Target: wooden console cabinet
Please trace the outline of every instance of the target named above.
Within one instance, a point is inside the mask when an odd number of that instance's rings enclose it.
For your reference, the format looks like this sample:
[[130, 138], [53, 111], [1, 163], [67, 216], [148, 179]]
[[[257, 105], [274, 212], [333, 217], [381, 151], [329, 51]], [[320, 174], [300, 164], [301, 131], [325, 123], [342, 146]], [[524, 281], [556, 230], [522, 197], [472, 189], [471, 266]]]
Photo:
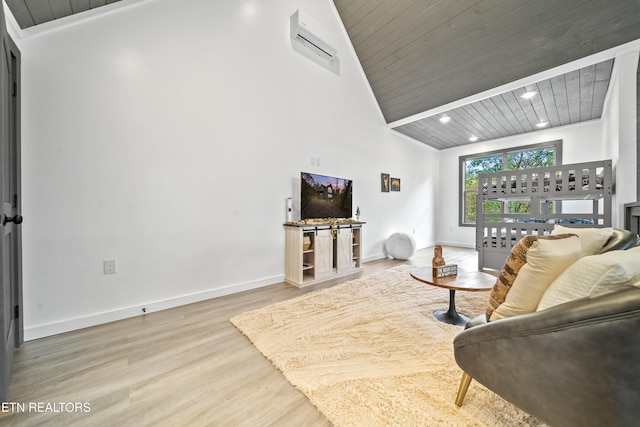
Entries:
[[334, 278], [362, 271], [361, 257], [362, 237], [362, 222], [357, 223], [321, 224], [307, 224], [285, 223], [285, 281], [299, 287], [307, 286]]

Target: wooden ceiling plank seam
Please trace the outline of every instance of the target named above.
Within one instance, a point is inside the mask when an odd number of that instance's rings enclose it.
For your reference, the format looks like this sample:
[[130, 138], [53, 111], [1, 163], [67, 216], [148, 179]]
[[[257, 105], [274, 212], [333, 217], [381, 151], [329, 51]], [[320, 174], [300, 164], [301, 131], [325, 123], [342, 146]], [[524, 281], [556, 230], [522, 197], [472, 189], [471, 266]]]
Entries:
[[491, 125], [495, 129], [500, 137], [509, 136], [509, 133], [499, 121], [495, 119], [482, 101], [470, 105], [477, 111], [479, 115], [485, 122], [484, 126]]
[[596, 71], [593, 101], [591, 115], [592, 119], [601, 119], [604, 108], [604, 103], [606, 98], [606, 94], [609, 88], [610, 80], [612, 72], [614, 59], [613, 59], [596, 64]]
[[513, 91], [515, 96], [516, 101], [522, 109], [524, 113], [527, 120], [534, 131], [537, 129], [536, 125], [539, 121], [538, 120], [537, 114], [530, 100], [525, 99], [521, 98], [521, 94], [525, 93], [525, 89], [517, 89]]
[[566, 125], [571, 123], [569, 112], [567, 89], [565, 83], [565, 78], [564, 74], [559, 76], [556, 76], [550, 79], [551, 88], [554, 98], [559, 120], [561, 125]]
[[565, 74], [565, 84], [567, 88], [569, 116], [570, 116], [571, 124], [578, 123], [580, 120], [580, 70], [575, 70]]
[[[398, 103], [392, 100], [386, 99], [384, 97], [380, 96], [379, 92], [375, 92], [378, 93], [381, 105], [384, 101], [389, 109], [396, 109]], [[414, 93], [415, 95], [410, 99], [401, 99], [402, 102], [406, 102], [412, 100], [414, 101], [423, 95], [420, 90], [415, 90]], [[433, 97], [437, 98], [441, 95], [438, 93], [436, 88], [434, 93], [434, 91], [429, 92], [429, 96], [433, 98]], [[429, 109], [434, 107], [433, 106], [425, 105], [421, 105], [422, 109], [416, 112], [425, 111]], [[407, 115], [407, 116], [411, 115], [411, 111], [404, 111]], [[453, 100], [461, 98], [457, 96], [452, 98]], [[442, 99], [442, 103], [446, 103], [444, 98], [440, 98]], [[447, 78], [450, 80], [453, 78], [449, 75]], [[477, 91], [473, 92], [477, 94], [480, 89], [479, 87]], [[479, 68], [480, 64], [473, 64]], [[466, 94], [457, 94], [461, 96], [464, 95], [469, 96]], [[514, 75], [510, 77], [515, 77]], [[415, 112], [412, 114], [417, 114]], [[403, 118], [402, 116], [398, 118]]]
[[[501, 31], [494, 31], [481, 38], [476, 32], [471, 32], [466, 39], [456, 38], [449, 38], [451, 46], [445, 44], [441, 44], [437, 47], [443, 52], [456, 52], [446, 55], [449, 60], [439, 62], [437, 70], [431, 69], [429, 73], [436, 71], [446, 73], [455, 65], [459, 62], [468, 60], [468, 58], [478, 51], [478, 39], [482, 40], [483, 50], [489, 51], [499, 42], [512, 39], [514, 35], [525, 31], [521, 28], [513, 28], [511, 13], [508, 13], [498, 19], [494, 19], [485, 26], [478, 29], [487, 31], [496, 27]], [[417, 65], [403, 64], [401, 71], [405, 74], [409, 75], [415, 72], [419, 72], [422, 68], [419, 62]], [[365, 61], [363, 66], [371, 76], [375, 76], [375, 69], [368, 68]], [[390, 72], [394, 70], [386, 63], [384, 68], [385, 72]], [[393, 75], [393, 82], [406, 76], [403, 75]], [[526, 2], [525, 6], [534, 7], [536, 2]], [[384, 83], [374, 78], [371, 79], [372, 84]], [[529, 9], [524, 9], [526, 16], [530, 16]], [[398, 82], [398, 86], [403, 87], [405, 82]], [[523, 12], [521, 8], [510, 12]], [[420, 53], [418, 59], [424, 54]], [[566, 6], [570, 2], [564, 2]], [[549, 18], [544, 22], [550, 22]], [[528, 23], [532, 26], [536, 23]], [[530, 36], [535, 37], [536, 33]]]
[[28, 8], [24, 0], [6, 0], [6, 3], [21, 29], [24, 29], [36, 25], [35, 21]]
[[422, 139], [425, 137], [425, 133], [419, 132], [409, 127], [403, 127], [405, 126], [396, 128], [393, 129], [401, 133], [414, 139], [424, 143], [428, 143], [428, 140]]
[[68, 16], [74, 14], [72, 9], [70, 0], [48, 0], [53, 13], [54, 18], [57, 19]]
[[543, 123], [541, 122], [546, 122], [550, 124], [550, 120], [548, 116], [548, 113], [543, 102], [542, 101], [540, 96], [536, 96], [527, 101], [531, 104], [534, 111], [534, 116], [529, 118], [530, 121], [535, 119], [536, 124]]
[[71, 10], [72, 8], [73, 13], [79, 13], [90, 9], [91, 8], [90, 4], [90, 0], [70, 0]]
[[458, 141], [453, 136], [447, 133], [443, 133], [442, 125], [438, 122], [436, 118], [431, 117], [424, 120], [420, 121], [419, 125], [425, 128], [437, 139], [441, 141], [447, 143], [454, 144]]
[[[640, 13], [633, 16], [629, 15], [625, 15], [620, 23], [619, 30], [615, 33], [605, 33], [591, 39], [590, 42], [591, 48], [600, 51], [614, 46], [618, 46], [622, 44], [636, 40], [639, 38], [638, 33], [640, 18]], [[627, 35], [629, 36], [624, 39], [618, 38], [617, 33]]]
[[[633, 5], [621, 11], [618, 4], [612, 3], [602, 3], [592, 0], [602, 7], [591, 9], [582, 19], [568, 22], [565, 28], [558, 28], [553, 32], [550, 33], [546, 36], [551, 40], [569, 33], [576, 40], [571, 50], [572, 56], [582, 57], [587, 56], [590, 52], [604, 50], [604, 48], [597, 47], [598, 40], [605, 40], [612, 34], [622, 34], [626, 31], [622, 29], [626, 27], [630, 29], [629, 34], [635, 34], [625, 41], [631, 41], [637, 39], [640, 17], [640, 2], [634, 0]], [[624, 42], [616, 42], [617, 46]], [[605, 47], [609, 44], [605, 41]]]
[[494, 127], [504, 130], [505, 136], [507, 136], [516, 134], [516, 130], [512, 127], [510, 122], [506, 118], [498, 108], [491, 98], [483, 100], [479, 103], [486, 109], [487, 113], [483, 115], [485, 116], [486, 120], [495, 123]]
[[495, 139], [495, 138], [500, 136], [500, 131], [493, 126], [493, 124], [486, 121], [479, 112], [474, 103], [469, 105], [466, 105], [462, 107], [466, 113], [471, 116], [481, 124], [487, 133], [491, 134], [491, 139]]
[[[497, 10], [501, 15], [497, 17], [495, 15], [485, 16], [486, 12], [476, 17], [475, 22], [467, 28], [463, 28], [464, 33], [452, 31], [443, 37], [437, 37], [433, 32], [437, 30], [450, 29], [447, 25], [449, 16], [446, 16], [444, 21], [429, 21], [421, 23], [403, 38], [394, 42], [379, 39], [377, 44], [370, 47], [371, 54], [367, 54], [363, 61], [363, 68], [367, 68], [371, 74], [376, 74], [374, 65], [383, 62], [377, 66], [382, 69], [391, 66], [398, 57], [396, 45], [408, 46], [410, 43], [423, 44], [422, 51], [410, 58], [419, 61], [424, 52], [428, 53], [434, 48], [440, 48], [446, 52], [452, 49], [458, 49], [468, 41], [472, 42], [496, 26], [500, 28], [506, 26], [506, 20], [503, 26], [499, 18], [508, 13], [510, 8], [498, 7], [504, 5], [504, 0], [491, 0], [495, 2], [493, 9], [488, 7], [488, 11]], [[456, 9], [447, 9], [451, 17], [460, 13], [460, 7]], [[509, 2], [509, 7], [513, 8], [516, 2]], [[461, 35], [466, 35], [466, 38], [461, 38]], [[460, 43], [453, 41], [460, 39]], [[461, 10], [469, 10], [469, 7]]]
[[609, 81], [611, 78], [614, 61], [613, 57], [612, 59], [605, 61], [596, 64], [596, 81]]
[[354, 0], [333, 0], [334, 6], [335, 4], [336, 9], [341, 16], [345, 9], [347, 7], [351, 4], [352, 4]]
[[526, 132], [522, 124], [519, 119], [515, 115], [509, 106], [505, 101], [501, 94], [490, 98], [492, 101], [501, 112], [507, 121], [508, 120], [516, 135]]
[[[366, 2], [358, 11], [356, 18], [349, 20], [349, 36], [353, 43], [357, 44], [361, 41], [356, 37], [361, 31], [369, 29], [371, 22], [379, 15], [373, 12], [379, 7], [385, 5], [383, 0], [372, 0]], [[386, 9], [390, 8], [388, 3]], [[385, 13], [381, 14], [385, 16]]]
[[452, 120], [447, 123], [443, 124], [438, 121], [436, 125], [440, 126], [442, 134], [446, 134], [450, 135], [453, 140], [457, 143], [461, 141], [467, 140], [470, 136], [470, 132], [464, 127], [462, 122], [455, 120], [452, 115]]
[[[384, 69], [390, 72], [403, 72], [407, 70], [414, 71], [420, 68], [425, 56], [433, 54], [434, 50], [445, 49], [444, 45], [448, 44], [453, 37], [458, 38], [474, 30], [473, 25], [466, 25], [456, 24], [456, 19], [469, 19], [465, 13], [471, 7], [464, 2], [451, 4], [439, 21], [429, 20], [429, 26], [423, 24], [404, 38], [394, 44], [390, 44], [383, 57], [377, 56], [384, 61], [380, 65], [377, 61], [373, 61], [368, 58], [363, 58], [363, 67], [368, 67], [370, 75], [375, 76], [376, 69]], [[378, 63], [377, 65], [370, 67], [371, 63]], [[388, 44], [384, 42], [383, 46]]]
[[50, 5], [48, 1], [44, 2], [41, 0], [25, 0], [25, 3], [30, 13], [33, 18], [35, 25], [51, 21], [51, 20], [55, 19], [53, 12]]
[[375, 34], [357, 44], [364, 54], [371, 55], [377, 54], [381, 50], [396, 42], [418, 27], [423, 21], [423, 15], [426, 14], [430, 17], [439, 15], [438, 7], [450, 7], [441, 2], [430, 2], [427, 6], [422, 2], [415, 2], [411, 7], [391, 19], [390, 16], [385, 17], [387, 22], [383, 28], [385, 30]]
[[[405, 91], [410, 92], [419, 93], [421, 89], [420, 87], [410, 86], [410, 85], [404, 88]], [[464, 97], [465, 94], [456, 94], [455, 97], [452, 95], [453, 98], [457, 98]], [[558, 60], [566, 61], [566, 57], [563, 56], [558, 58]], [[429, 109], [429, 105], [425, 106], [421, 106], [422, 110]], [[433, 75], [432, 78], [435, 79], [443, 77], [438, 75]], [[374, 92], [381, 93], [379, 89], [374, 86]], [[509, 76], [510, 80], [519, 77], [523, 77], [521, 76]], [[447, 69], [446, 74], [450, 75], [451, 71]], [[491, 59], [499, 61], [500, 57]], [[433, 69], [431, 69], [426, 72], [433, 72]], [[527, 54], [527, 52], [523, 52], [523, 56]], [[545, 56], [546, 56], [546, 52], [542, 52]], [[424, 84], [421, 86], [423, 87], [426, 85]], [[381, 99], [385, 99], [382, 96]], [[550, 20], [546, 22], [551, 22]], [[463, 55], [459, 55], [462, 57]], [[494, 54], [495, 56], [495, 51]]]
[[[387, 99], [373, 88], [378, 95], [381, 105], [388, 107], [382, 111], [386, 111], [385, 116], [389, 116], [390, 120], [396, 120], [433, 108], [433, 106], [420, 103], [420, 99], [424, 97], [421, 90], [414, 90], [410, 96], [405, 99], [399, 98], [399, 101], [395, 101], [391, 99]], [[455, 96], [452, 95], [450, 100], [442, 95], [438, 94], [438, 89], [434, 89], [435, 91], [431, 91], [429, 94], [431, 98], [438, 98], [443, 101], [439, 105], [449, 102], [451, 102], [464, 96], [470, 96], [466, 94], [458, 94]], [[401, 111], [402, 114], [398, 113], [401, 109], [397, 107], [403, 104], [414, 104], [419, 106], [421, 108], [414, 108], [418, 111], [413, 112], [409, 109], [405, 111]], [[480, 64], [474, 64], [474, 68], [480, 67]], [[480, 91], [478, 90], [472, 93], [477, 93]], [[449, 76], [449, 80], [453, 77]]]
[[595, 80], [595, 65], [585, 67], [580, 69], [580, 117], [581, 121], [590, 120], [591, 118], [591, 109], [593, 101], [593, 97]]
[[[437, 133], [426, 127], [421, 123], [419, 124], [414, 122], [413, 124], [414, 126], [409, 125], [405, 125], [402, 127], [396, 129], [402, 128], [406, 132], [416, 135], [415, 139], [424, 143], [439, 147], [443, 146], [444, 142], [449, 138], [439, 136]], [[454, 143], [450, 141], [449, 143]]]
[[369, 45], [367, 51], [363, 53], [362, 64], [363, 68], [368, 68], [370, 64], [377, 63], [380, 59], [389, 58], [398, 59], [398, 46], [402, 47], [417, 46], [424, 42], [427, 36], [431, 37], [431, 32], [435, 29], [446, 23], [449, 18], [455, 16], [462, 10], [469, 9], [460, 1], [453, 2], [440, 2], [433, 4], [430, 8], [430, 13], [423, 12], [408, 19], [402, 31], [398, 32], [399, 38], [391, 38], [378, 40], [378, 43]]
[[514, 92], [510, 91], [501, 95], [502, 98], [513, 114], [517, 119], [520, 125], [526, 133], [534, 130], [534, 128], [529, 121], [526, 114], [518, 101]]
[[[391, 10], [402, 8], [404, 4], [393, 2], [387, 2], [380, 0], [368, 14], [358, 21], [350, 23], [351, 27], [348, 32], [351, 41], [353, 45], [357, 45], [362, 48], [363, 41], [375, 34], [382, 32], [387, 28], [392, 20], [388, 18], [396, 15]], [[375, 4], [372, 1], [371, 5]]]
[[482, 124], [473, 117], [466, 112], [463, 108], [459, 107], [451, 111], [453, 119], [457, 120], [465, 124], [465, 128], [470, 132], [469, 138], [473, 135], [483, 140], [491, 139], [491, 134], [486, 131]]
[[600, 119], [604, 110], [604, 104], [606, 96], [609, 86], [609, 81], [595, 81], [594, 88], [594, 93], [591, 114], [591, 119]]
[[560, 125], [560, 121], [558, 112], [550, 81], [548, 78], [537, 83], [539, 95], [546, 111], [547, 115], [547, 119], [551, 127], [555, 127]]
[[367, 0], [354, 0], [344, 7], [341, 12], [339, 12], [344, 23], [347, 29], [347, 23], [351, 21], [353, 16], [363, 7], [367, 4]]

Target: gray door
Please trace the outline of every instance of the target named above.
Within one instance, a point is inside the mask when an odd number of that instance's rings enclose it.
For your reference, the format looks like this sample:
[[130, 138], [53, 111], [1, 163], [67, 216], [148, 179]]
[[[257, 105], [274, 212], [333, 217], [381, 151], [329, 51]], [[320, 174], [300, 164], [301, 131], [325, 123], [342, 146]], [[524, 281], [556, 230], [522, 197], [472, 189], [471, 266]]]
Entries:
[[20, 54], [16, 46], [8, 36], [3, 24], [0, 61], [1, 86], [0, 91], [1, 104], [0, 137], [0, 235], [2, 239], [0, 246], [0, 295], [2, 300], [0, 306], [0, 323], [2, 334], [2, 342], [0, 350], [0, 400], [6, 400], [10, 374], [14, 351], [23, 342], [23, 332], [22, 317], [20, 313], [22, 302], [21, 230], [20, 173], [20, 113], [19, 96]]

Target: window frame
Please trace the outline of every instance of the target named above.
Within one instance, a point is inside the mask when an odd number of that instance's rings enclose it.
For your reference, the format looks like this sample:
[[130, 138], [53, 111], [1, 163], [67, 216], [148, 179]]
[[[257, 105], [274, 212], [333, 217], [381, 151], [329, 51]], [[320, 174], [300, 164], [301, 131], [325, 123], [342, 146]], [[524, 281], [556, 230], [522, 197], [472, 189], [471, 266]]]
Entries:
[[[499, 150], [495, 150], [459, 156], [459, 171], [458, 175], [459, 181], [459, 227], [475, 227], [477, 222], [464, 222], [465, 216], [465, 202], [467, 193], [475, 191], [465, 189], [466, 179], [466, 162], [470, 160], [500, 155], [502, 156], [502, 170], [506, 170], [508, 155], [511, 154], [524, 151], [533, 151], [546, 148], [554, 148], [555, 165], [562, 165], [562, 139], [551, 141], [503, 149]], [[477, 190], [474, 192], [477, 194]]]

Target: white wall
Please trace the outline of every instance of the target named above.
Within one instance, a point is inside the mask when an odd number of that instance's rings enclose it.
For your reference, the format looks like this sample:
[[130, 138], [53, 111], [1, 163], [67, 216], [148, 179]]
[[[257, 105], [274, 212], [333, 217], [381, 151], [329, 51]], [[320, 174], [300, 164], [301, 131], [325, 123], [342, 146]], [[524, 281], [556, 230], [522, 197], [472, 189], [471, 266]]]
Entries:
[[[301, 170], [354, 179], [354, 203], [363, 211], [365, 259], [382, 258], [384, 238], [393, 231], [415, 231], [420, 247], [433, 243], [439, 154], [387, 129], [330, 1], [153, 0], [17, 40], [22, 56], [23, 229], [25, 338], [30, 339], [139, 314], [144, 306], [150, 311], [282, 281], [284, 272], [284, 240], [285, 198], [291, 196]], [[299, 7], [337, 35], [341, 69], [339, 77], [292, 50], [289, 34], [289, 18]], [[380, 193], [380, 172], [402, 178], [401, 193]], [[116, 259], [118, 273], [102, 275], [102, 260]], [[310, 158], [320, 158], [320, 166], [311, 165]]]
[[472, 144], [442, 151], [440, 157], [441, 165], [447, 165], [440, 168], [440, 181], [452, 190], [439, 192], [438, 204], [440, 208], [437, 217], [438, 224], [436, 238], [439, 243], [467, 247], [475, 247], [475, 227], [459, 227], [459, 193], [458, 189], [460, 185], [459, 172], [459, 156], [467, 155], [558, 140], [563, 140], [563, 163], [572, 163], [602, 160], [606, 158], [604, 150], [605, 146], [602, 139], [602, 121], [593, 121], [580, 124], [538, 131], [528, 134]]
[[612, 158], [616, 174], [615, 180], [616, 186], [613, 201], [612, 213], [614, 222], [620, 227], [624, 227], [624, 203], [636, 202], [637, 197], [636, 180], [637, 168], [637, 129], [636, 125], [637, 117], [637, 102], [636, 98], [637, 84], [638, 50], [617, 55], [610, 85], [609, 95], [603, 117], [603, 139], [608, 142], [607, 147], [607, 155]]

